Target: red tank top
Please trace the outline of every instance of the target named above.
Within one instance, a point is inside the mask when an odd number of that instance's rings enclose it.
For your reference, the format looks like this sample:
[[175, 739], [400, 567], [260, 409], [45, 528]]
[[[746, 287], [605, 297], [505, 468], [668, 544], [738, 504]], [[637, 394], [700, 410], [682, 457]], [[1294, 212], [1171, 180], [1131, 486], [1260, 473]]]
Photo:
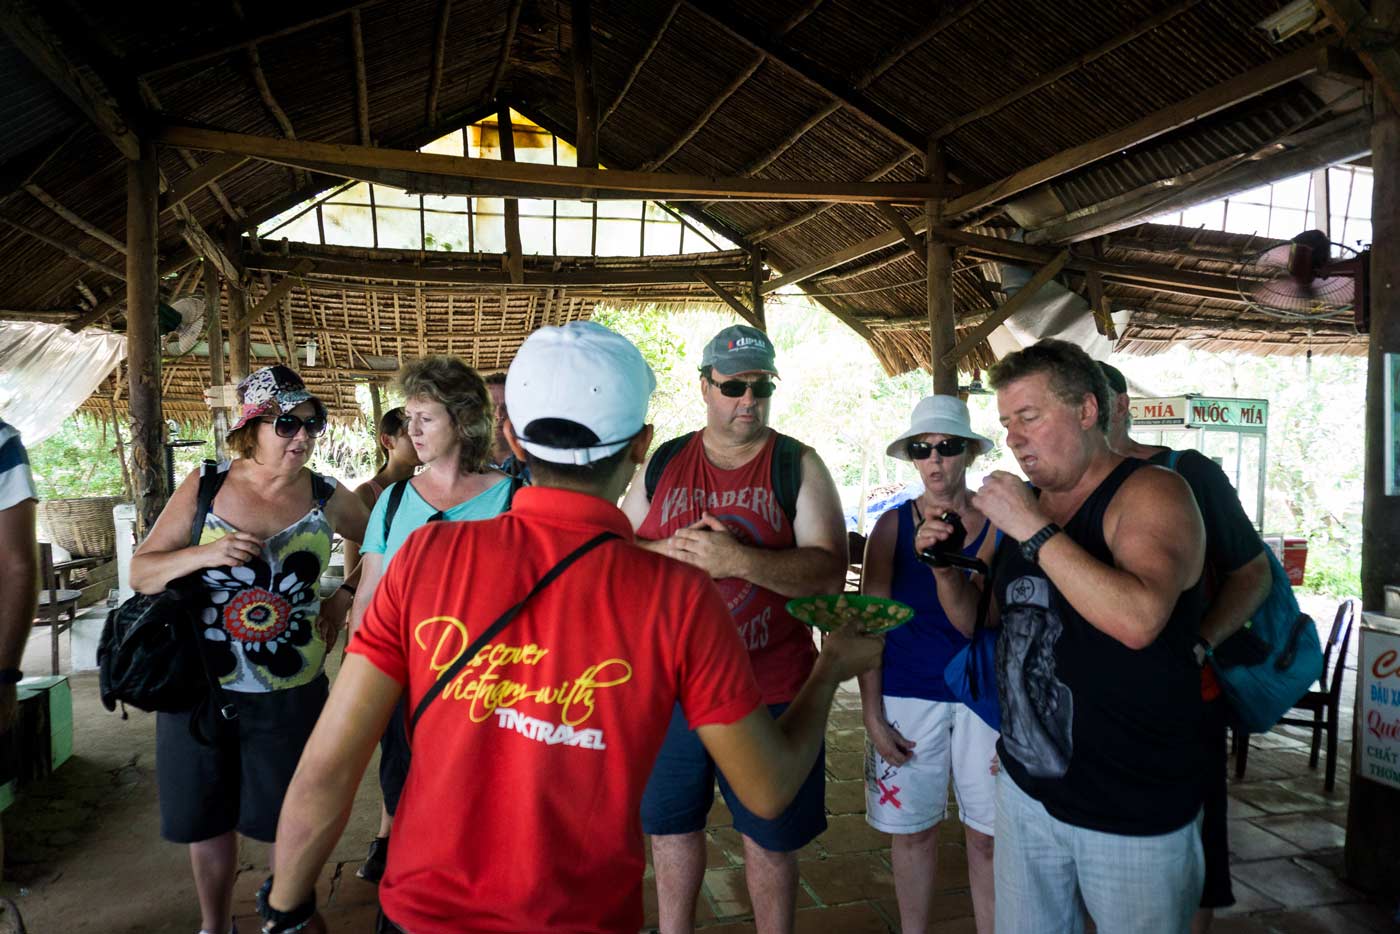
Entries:
[[[777, 434], [772, 432], [760, 453], [738, 469], [724, 470], [713, 465], [704, 453], [703, 432], [699, 432], [667, 463], [651, 500], [649, 512], [636, 533], [643, 540], [660, 540], [699, 520], [706, 510], [719, 519], [741, 543], [775, 550], [795, 547], [795, 534], [772, 488], [772, 460]], [[786, 597], [738, 577], [715, 580], [747, 649], [765, 704], [785, 703], [795, 696], [812, 669], [817, 652], [809, 630], [785, 611]]]

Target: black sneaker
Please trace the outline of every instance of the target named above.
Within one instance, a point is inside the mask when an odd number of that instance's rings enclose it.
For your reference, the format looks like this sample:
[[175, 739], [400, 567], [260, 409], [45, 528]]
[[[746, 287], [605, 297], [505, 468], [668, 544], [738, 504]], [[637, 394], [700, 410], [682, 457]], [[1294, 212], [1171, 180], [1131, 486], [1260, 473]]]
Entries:
[[386, 867], [389, 841], [388, 837], [377, 837], [371, 841], [365, 860], [356, 874], [358, 878], [377, 884], [382, 878]]

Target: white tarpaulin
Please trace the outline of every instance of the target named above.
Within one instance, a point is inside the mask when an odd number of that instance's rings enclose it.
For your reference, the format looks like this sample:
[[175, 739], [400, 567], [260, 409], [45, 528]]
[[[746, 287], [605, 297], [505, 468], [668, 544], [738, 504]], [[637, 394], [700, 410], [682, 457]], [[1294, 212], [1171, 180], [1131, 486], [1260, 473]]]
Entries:
[[0, 321], [0, 416], [19, 430], [27, 447], [32, 447], [56, 433], [67, 419], [109, 375], [125, 355], [125, 337], [92, 328], [74, 334], [61, 325], [37, 322]]

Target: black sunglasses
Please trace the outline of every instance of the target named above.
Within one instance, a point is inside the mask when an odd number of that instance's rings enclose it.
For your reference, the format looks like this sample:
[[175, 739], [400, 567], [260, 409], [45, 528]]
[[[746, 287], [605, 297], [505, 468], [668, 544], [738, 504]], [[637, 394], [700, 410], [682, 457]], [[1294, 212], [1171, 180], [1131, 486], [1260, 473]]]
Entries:
[[764, 378], [750, 382], [738, 379], [733, 379], [717, 382], [712, 378], [706, 375], [706, 380], [713, 386], [717, 387], [725, 397], [734, 398], [740, 398], [751, 388], [755, 399], [765, 399], [772, 396], [776, 387], [776, 383], [769, 379]]
[[957, 437], [949, 437], [935, 444], [919, 440], [911, 440], [906, 443], [905, 449], [908, 456], [915, 461], [921, 461], [926, 459], [935, 451], [942, 457], [951, 457], [963, 454], [968, 444], [968, 439]]
[[263, 421], [270, 421], [274, 426], [274, 430], [279, 437], [291, 439], [304, 427], [308, 436], [314, 438], [323, 433], [327, 425], [327, 421], [325, 415], [314, 415], [304, 419], [291, 414], [284, 414], [271, 418], [264, 418]]

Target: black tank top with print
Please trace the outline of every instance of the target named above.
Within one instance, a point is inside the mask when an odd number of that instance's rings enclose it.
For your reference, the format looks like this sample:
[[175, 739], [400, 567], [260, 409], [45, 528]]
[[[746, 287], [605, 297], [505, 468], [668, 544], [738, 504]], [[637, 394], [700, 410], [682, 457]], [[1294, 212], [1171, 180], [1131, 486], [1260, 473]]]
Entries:
[[[1198, 722], [1201, 714], [1200, 675], [1192, 652], [1203, 606], [1199, 582], [1181, 595], [1165, 628], [1151, 645], [1135, 651], [1091, 625], [1061, 595], [1037, 564], [1024, 560], [1015, 541], [1007, 537], [993, 559], [992, 580], [1001, 614], [996, 656], [1003, 729], [998, 747], [1002, 767], [1021, 789], [1042, 803], [1053, 817], [1073, 825], [1107, 833], [1131, 835], [1165, 834], [1193, 820], [1200, 806]], [[1126, 479], [1147, 462], [1129, 458], [1116, 467], [1069, 520], [1064, 531], [1094, 558], [1112, 566], [1114, 562], [1103, 535], [1103, 518], [1108, 506]]]

